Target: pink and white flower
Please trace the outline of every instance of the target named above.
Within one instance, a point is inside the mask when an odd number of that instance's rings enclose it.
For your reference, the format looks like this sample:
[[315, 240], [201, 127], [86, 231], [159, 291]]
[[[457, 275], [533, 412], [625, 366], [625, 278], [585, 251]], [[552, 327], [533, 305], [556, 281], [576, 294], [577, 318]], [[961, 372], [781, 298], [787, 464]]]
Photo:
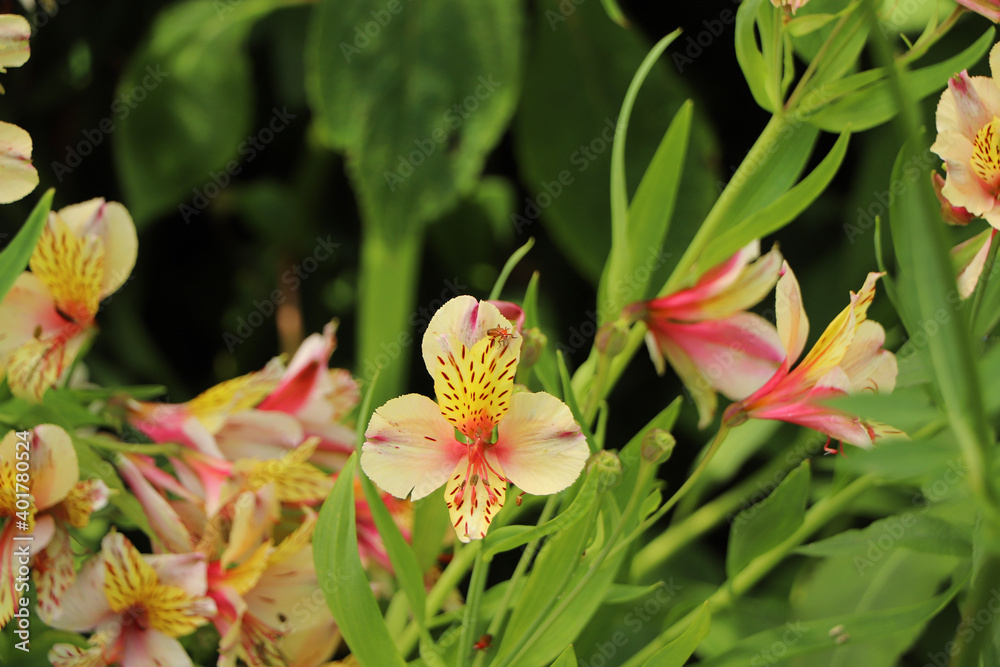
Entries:
[[493, 304], [462, 295], [447, 302], [433, 317], [421, 342], [424, 361], [434, 380], [437, 403], [422, 395], [410, 394], [392, 399], [375, 412], [368, 425], [360, 466], [376, 484], [398, 498], [420, 499], [446, 483], [445, 497], [457, 535], [462, 542], [483, 538], [505, 499], [508, 481], [530, 494], [547, 495], [566, 489], [579, 475], [589, 454], [585, 439], [565, 403], [546, 393], [515, 392], [513, 380], [520, 354], [521, 338], [492, 335], [488, 332], [514, 327]]
[[903, 435], [901, 431], [883, 423], [862, 419], [825, 404], [832, 398], [863, 392], [890, 392], [894, 389], [898, 365], [893, 354], [883, 349], [884, 331], [880, 324], [867, 319], [867, 311], [874, 298], [876, 281], [882, 274], [870, 272], [860, 292], [851, 294], [851, 302], [830, 324], [804, 359], [792, 370], [791, 365], [802, 355], [808, 335], [809, 326], [797, 280], [786, 262], [777, 287], [776, 307], [778, 332], [787, 355], [771, 379], [752, 395], [730, 406], [723, 416], [724, 423], [736, 425], [750, 418], [778, 420], [805, 426], [847, 443], [869, 449], [883, 438]]
[[626, 317], [644, 322], [648, 330], [646, 339], [652, 360], [660, 375], [665, 371], [665, 361], [672, 366], [690, 392], [699, 412], [699, 425], [702, 429], [710, 423], [717, 409], [717, 391], [731, 399], [742, 399], [763, 385], [778, 368], [785, 354], [774, 326], [762, 317], [745, 311], [763, 299], [776, 283], [783, 258], [776, 248], [760, 258], [760, 241], [753, 241], [724, 263], [704, 273], [693, 286], [666, 296], [630, 305], [623, 311]]

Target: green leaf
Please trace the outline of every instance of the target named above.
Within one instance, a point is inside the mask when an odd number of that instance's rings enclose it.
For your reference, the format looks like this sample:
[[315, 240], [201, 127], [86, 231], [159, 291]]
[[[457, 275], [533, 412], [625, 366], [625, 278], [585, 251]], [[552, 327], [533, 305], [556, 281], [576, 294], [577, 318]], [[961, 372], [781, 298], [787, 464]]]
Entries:
[[534, 238], [529, 238], [527, 242], [515, 251], [506, 262], [491, 291], [488, 298], [490, 300], [495, 300], [499, 299], [503, 288], [509, 275], [524, 256], [530, 251], [534, 244]]
[[306, 46], [307, 90], [322, 139], [330, 146], [347, 153], [349, 174], [357, 192], [364, 220], [396, 234], [442, 215], [474, 188], [489, 152], [500, 139], [514, 111], [519, 92], [522, 21], [520, 5], [499, 0], [433, 0], [417, 3], [393, 0], [374, 13], [367, 0], [319, 0]]
[[845, 556], [863, 555], [870, 549], [884, 551], [898, 547], [904, 547], [920, 553], [947, 555], [965, 558], [972, 557], [971, 535], [948, 522], [925, 513], [909, 511], [875, 521], [864, 529], [845, 531], [824, 540], [805, 545], [797, 549], [796, 553], [811, 556]]
[[569, 645], [551, 665], [550, 667], [576, 667], [579, 665], [572, 645]]
[[[828, 131], [841, 132], [849, 126], [855, 131], [862, 131], [881, 124], [893, 118], [900, 108], [895, 98], [891, 84], [886, 80], [881, 80], [832, 103], [806, 118], [807, 122]], [[991, 27], [974, 43], [958, 54], [941, 62], [902, 75], [902, 82], [911, 101], [917, 101], [940, 90], [950, 76], [973, 65], [983, 57], [994, 41], [994, 31]]]
[[412, 546], [421, 571], [425, 572], [433, 566], [442, 550], [443, 541], [451, 525], [449, 514], [443, 495], [444, 487], [414, 503], [412, 539]]
[[[254, 23], [281, 6], [293, 4], [292, 0], [247, 0], [230, 4], [197, 0], [190, 0], [166, 8], [158, 15], [143, 46], [134, 55], [122, 75], [111, 110], [114, 116], [104, 119], [115, 131], [113, 146], [117, 170], [129, 209], [138, 226], [184, 201], [189, 208], [181, 211], [187, 222], [209, 203], [200, 191], [208, 185], [223, 188], [242, 168], [238, 161], [252, 161], [266, 145], [252, 126], [253, 89], [251, 67], [243, 47]], [[295, 121], [295, 115], [275, 108], [270, 118], [261, 119], [260, 131], [272, 136]]]
[[403, 666], [405, 662], [398, 652], [385, 624], [359, 557], [355, 518], [354, 480], [358, 456], [356, 452], [351, 455], [338, 475], [330, 494], [320, 510], [313, 541], [314, 562], [321, 589], [342, 634], [353, 655], [363, 664], [394, 666]]
[[597, 444], [589, 427], [587, 421], [583, 418], [566, 364], [561, 350], [556, 353], [559, 373], [562, 385], [563, 399], [571, 411], [572, 415], [584, 434], [591, 452], [592, 453], [596, 452], [598, 448]]
[[490, 533], [484, 541], [482, 558], [488, 562], [497, 554], [514, 549], [534, 540], [550, 535], [557, 531], [565, 529], [579, 521], [591, 511], [598, 494], [598, 484], [600, 473], [595, 467], [589, 471], [582, 487], [569, 506], [555, 517], [540, 526], [506, 526]]
[[777, 107], [777, 100], [771, 98], [768, 83], [769, 74], [766, 61], [757, 44], [755, 29], [758, 13], [763, 0], [746, 0], [741, 3], [737, 12], [735, 34], [735, 47], [737, 60], [753, 96], [758, 105], [767, 110], [772, 111]]
[[[531, 234], [539, 219], [582, 275], [596, 285], [600, 279], [611, 243], [609, 182], [612, 144], [622, 103], [630, 83], [651, 47], [638, 31], [611, 30], [599, 3], [579, 2], [566, 21], [552, 24], [548, 18], [559, 13], [560, 0], [542, 0], [534, 4], [534, 28], [522, 99], [514, 122], [514, 147], [527, 197], [521, 200], [512, 222], [518, 234]], [[629, 142], [624, 156], [626, 172], [637, 175], [645, 172], [664, 133], [666, 119], [674, 115], [691, 93], [676, 69], [657, 62], [642, 85], [628, 124]], [[712, 202], [717, 148], [705, 114], [695, 114], [692, 120], [693, 141], [683, 163], [684, 196], [676, 203], [675, 219], [698, 222]], [[626, 183], [629, 196], [639, 182]]]
[[44, 193], [21, 229], [15, 237], [0, 254], [0, 301], [2, 301], [17, 279], [26, 268], [48, 217], [55, 190], [51, 188]]
[[711, 623], [711, 615], [708, 603], [704, 603], [689, 625], [679, 637], [668, 644], [643, 664], [647, 667], [682, 667], [693, 654], [701, 642], [708, 634]]
[[649, 586], [622, 584], [613, 584], [609, 587], [604, 599], [604, 602], [610, 605], [626, 603], [636, 600], [643, 599], [663, 588], [663, 582], [657, 582]]
[[[654, 269], [662, 263], [660, 255], [671, 222], [681, 180], [691, 128], [693, 104], [689, 100], [678, 111], [667, 130], [650, 164], [642, 178], [633, 200], [625, 211], [624, 135], [617, 135], [612, 164], [612, 191], [619, 191], [622, 210], [616, 211], [614, 203], [617, 198], [613, 193], [612, 223], [612, 247], [598, 291], [599, 316], [600, 322], [615, 318], [625, 304], [644, 298]], [[628, 118], [624, 114], [632, 110], [623, 106], [623, 119], [619, 119], [619, 127], [628, 127]], [[620, 225], [620, 232], [614, 232], [615, 225]], [[620, 171], [622, 175], [617, 180], [614, 175]], [[618, 141], [623, 145], [619, 152]]]
[[810, 15], [803, 15], [793, 19], [785, 24], [785, 28], [786, 32], [794, 37], [800, 37], [811, 33], [823, 27], [833, 20], [839, 17], [835, 14], [812, 14]]
[[[743, 639], [724, 653], [699, 662], [700, 667], [745, 667], [752, 660], [764, 655], [774, 655], [769, 651], [776, 646], [782, 646], [785, 650], [782, 655], [782, 659], [838, 649], [837, 637], [847, 635], [847, 640], [852, 646], [878, 640], [927, 622], [943, 610], [965, 584], [965, 579], [959, 579], [947, 591], [925, 602], [869, 612], [839, 615], [815, 620], [790, 622]], [[830, 633], [832, 628], [839, 628], [842, 633]]]
[[768, 497], [759, 503], [740, 512], [734, 520], [731, 529], [726, 561], [727, 576], [731, 579], [755, 558], [781, 543], [800, 527], [804, 519], [810, 479], [810, 469], [808, 461], [804, 461], [798, 468], [794, 469]]
[[699, 274], [722, 262], [753, 240], [776, 232], [801, 214], [823, 193], [836, 174], [846, 154], [850, 133], [845, 131], [818, 166], [798, 184], [769, 205], [742, 220], [727, 230], [707, 248], [696, 269]]
[[426, 602], [426, 591], [424, 585], [423, 572], [414, 551], [406, 541], [375, 486], [363, 473], [361, 477], [363, 490], [380, 536], [390, 559], [396, 578], [408, 598], [413, 615], [422, 628], [425, 622]]

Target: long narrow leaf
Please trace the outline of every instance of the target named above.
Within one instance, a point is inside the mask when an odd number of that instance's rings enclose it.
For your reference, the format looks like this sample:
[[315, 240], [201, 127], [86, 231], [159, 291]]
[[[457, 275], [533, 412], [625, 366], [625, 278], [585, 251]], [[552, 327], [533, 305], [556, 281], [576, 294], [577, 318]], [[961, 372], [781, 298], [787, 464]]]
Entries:
[[342, 634], [353, 654], [361, 664], [402, 667], [405, 663], [397, 650], [384, 621], [361, 562], [357, 542], [354, 483], [358, 454], [353, 453], [339, 474], [330, 495], [324, 503], [319, 515], [313, 540], [314, 560], [321, 589]]
[[38, 202], [22, 228], [10, 244], [0, 254], [0, 301], [4, 298], [28, 263], [48, 216], [54, 194], [54, 189], [49, 189]]

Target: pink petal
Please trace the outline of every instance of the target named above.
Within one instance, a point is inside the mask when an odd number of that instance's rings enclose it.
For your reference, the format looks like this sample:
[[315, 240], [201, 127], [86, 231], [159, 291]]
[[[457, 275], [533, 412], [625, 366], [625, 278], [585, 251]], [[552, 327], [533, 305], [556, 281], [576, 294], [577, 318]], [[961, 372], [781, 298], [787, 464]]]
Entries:
[[518, 333], [522, 332], [526, 316], [522, 308], [518, 305], [509, 301], [495, 300], [490, 300], [486, 302], [498, 307], [497, 308], [503, 317], [513, 324]]
[[[995, 22], [1000, 22], [1000, 8], [994, 0], [956, 0], [959, 4]], [[991, 55], [991, 66], [993, 60]]]
[[659, 312], [672, 319], [701, 319], [699, 312], [699, 305], [727, 291], [733, 286], [737, 286], [741, 275], [750, 263], [760, 256], [760, 240], [754, 240], [724, 262], [710, 269], [700, 276], [694, 286], [647, 302], [647, 306], [654, 314]]
[[417, 500], [429, 494], [445, 483], [455, 466], [466, 457], [467, 447], [456, 441], [452, 425], [442, 417], [438, 405], [423, 395], [409, 394], [389, 401], [373, 414], [366, 433], [360, 462], [365, 474], [381, 488], [401, 499], [411, 495], [411, 500]]
[[589, 450], [585, 438], [567, 406], [559, 399], [545, 392], [535, 393], [518, 392], [511, 398], [511, 408], [499, 425], [497, 442], [490, 451], [498, 460], [505, 476], [521, 490], [534, 495], [547, 495], [563, 490], [572, 484], [580, 474], [589, 456]]
[[[37, 171], [31, 162], [32, 142], [30, 135], [20, 127], [0, 120], [0, 203], [10, 203], [21, 199], [31, 192], [38, 185], [39, 179]], [[0, 18], [14, 18], [8, 15]], [[4, 54], [0, 53], [0, 62]]]
[[163, 555], [144, 555], [144, 560], [156, 571], [160, 584], [178, 587], [192, 597], [201, 597], [207, 594], [207, 567], [204, 554], [197, 552], [192, 553]]
[[118, 458], [117, 465], [122, 478], [126, 481], [141, 505], [155, 534], [169, 551], [176, 553], [185, 553], [192, 548], [193, 542], [189, 533], [181, 520], [166, 499], [154, 489], [141, 473], [139, 469], [130, 459], [128, 455], [123, 455]]
[[67, 320], [59, 314], [48, 290], [36, 276], [29, 272], [23, 272], [17, 278], [13, 286], [0, 303], [0, 366], [4, 365], [8, 356], [17, 348], [34, 337], [37, 330], [42, 337], [58, 332], [67, 324]]
[[734, 400], [746, 398], [772, 377], [785, 357], [784, 347], [774, 326], [758, 315], [744, 312], [733, 315], [728, 318], [688, 324], [678, 324], [665, 328], [664, 332], [690, 358], [702, 377], [716, 390]]
[[895, 387], [897, 368], [895, 356], [890, 352], [883, 349], [885, 335], [883, 327], [875, 322], [867, 320], [857, 327], [854, 338], [839, 366], [850, 380], [850, 393], [865, 391], [891, 393]]
[[932, 175], [932, 183], [934, 188], [935, 194], [941, 205], [941, 213], [943, 221], [947, 224], [955, 226], [963, 226], [968, 224], [974, 217], [966, 208], [953, 205], [943, 194], [943, 189], [946, 183], [944, 178], [935, 171]]
[[[499, 328], [513, 329], [513, 324], [501, 314], [497, 307], [487, 301], [478, 301], [470, 296], [458, 296], [445, 303], [433, 316], [423, 337], [422, 344], [422, 353], [428, 372], [434, 377], [440, 367], [438, 357], [447, 358], [458, 353], [458, 348], [461, 344], [470, 349], [479, 341], [487, 337], [489, 331]], [[519, 357], [522, 338], [518, 336], [509, 339], [506, 344], [514, 357]]]
[[290, 414], [295, 414], [306, 405], [318, 390], [320, 380], [327, 371], [330, 357], [336, 345], [336, 326], [332, 323], [326, 325], [322, 335], [314, 334], [308, 337], [302, 342], [287, 369], [284, 376], [274, 391], [257, 407], [262, 410], [280, 411]]
[[800, 357], [805, 346], [809, 332], [809, 323], [803, 305], [801, 291], [797, 280], [789, 265], [785, 261], [782, 271], [782, 275], [777, 284], [776, 297], [776, 314], [777, 330], [784, 348], [787, 352], [787, 356], [789, 365]]
[[193, 663], [179, 641], [155, 630], [133, 630], [127, 631], [127, 638], [124, 644], [124, 650], [121, 662], [121, 667], [192, 667]]
[[984, 233], [971, 238], [952, 249], [953, 258], [962, 254], [963, 250], [973, 244], [981, 244], [974, 256], [963, 265], [958, 268], [957, 282], [960, 298], [965, 299], [972, 295], [982, 273], [988, 255], [997, 230], [991, 228], [988, 235]]
[[649, 333], [646, 339], [652, 355], [654, 348], [661, 357], [657, 367], [659, 372], [665, 358], [681, 380], [684, 386], [690, 394], [699, 414], [698, 429], [704, 429], [710, 424], [716, 413], [718, 401], [716, 393], [712, 387], [712, 382], [695, 363], [691, 357], [677, 342], [672, 336], [663, 334], [656, 338], [655, 334]]
[[1000, 109], [1000, 91], [992, 80], [986, 77], [972, 77], [964, 70], [948, 80], [948, 88], [942, 96], [938, 106], [936, 119], [939, 132], [950, 131], [958, 132], [971, 139], [975, 136], [983, 126], [989, 123]]
[[302, 427], [298, 420], [289, 414], [259, 410], [248, 410], [231, 415], [222, 428], [214, 437], [219, 449], [229, 461], [234, 461], [247, 458], [260, 459], [279, 458], [302, 442], [304, 435]]

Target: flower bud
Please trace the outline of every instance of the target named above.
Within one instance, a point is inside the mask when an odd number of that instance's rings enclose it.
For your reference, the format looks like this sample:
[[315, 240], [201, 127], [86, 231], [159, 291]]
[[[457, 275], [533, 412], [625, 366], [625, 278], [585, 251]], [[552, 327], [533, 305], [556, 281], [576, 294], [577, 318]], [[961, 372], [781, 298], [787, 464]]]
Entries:
[[606, 356], [611, 357], [618, 355], [624, 348], [628, 337], [627, 329], [623, 321], [618, 321], [606, 323], [600, 327], [596, 335], [595, 342], [595, 346], [598, 351]]
[[974, 217], [966, 208], [952, 205], [950, 201], [944, 196], [942, 191], [946, 181], [936, 172], [932, 174], [932, 184], [936, 195], [941, 205], [941, 214], [945, 223], [955, 226], [963, 226], [968, 224]]
[[641, 446], [641, 454], [644, 460], [657, 464], [665, 462], [670, 458], [676, 444], [676, 439], [670, 432], [664, 429], [654, 428], [649, 431], [644, 437]]
[[522, 332], [522, 338], [523, 338], [520, 355], [519, 368], [527, 368], [535, 364], [538, 360], [547, 343], [547, 337], [536, 327], [532, 327]]
[[601, 450], [593, 455], [590, 460], [589, 469], [594, 470], [598, 476], [598, 491], [601, 492], [614, 488], [620, 483], [622, 476], [622, 467], [619, 457], [613, 452], [605, 450]]

